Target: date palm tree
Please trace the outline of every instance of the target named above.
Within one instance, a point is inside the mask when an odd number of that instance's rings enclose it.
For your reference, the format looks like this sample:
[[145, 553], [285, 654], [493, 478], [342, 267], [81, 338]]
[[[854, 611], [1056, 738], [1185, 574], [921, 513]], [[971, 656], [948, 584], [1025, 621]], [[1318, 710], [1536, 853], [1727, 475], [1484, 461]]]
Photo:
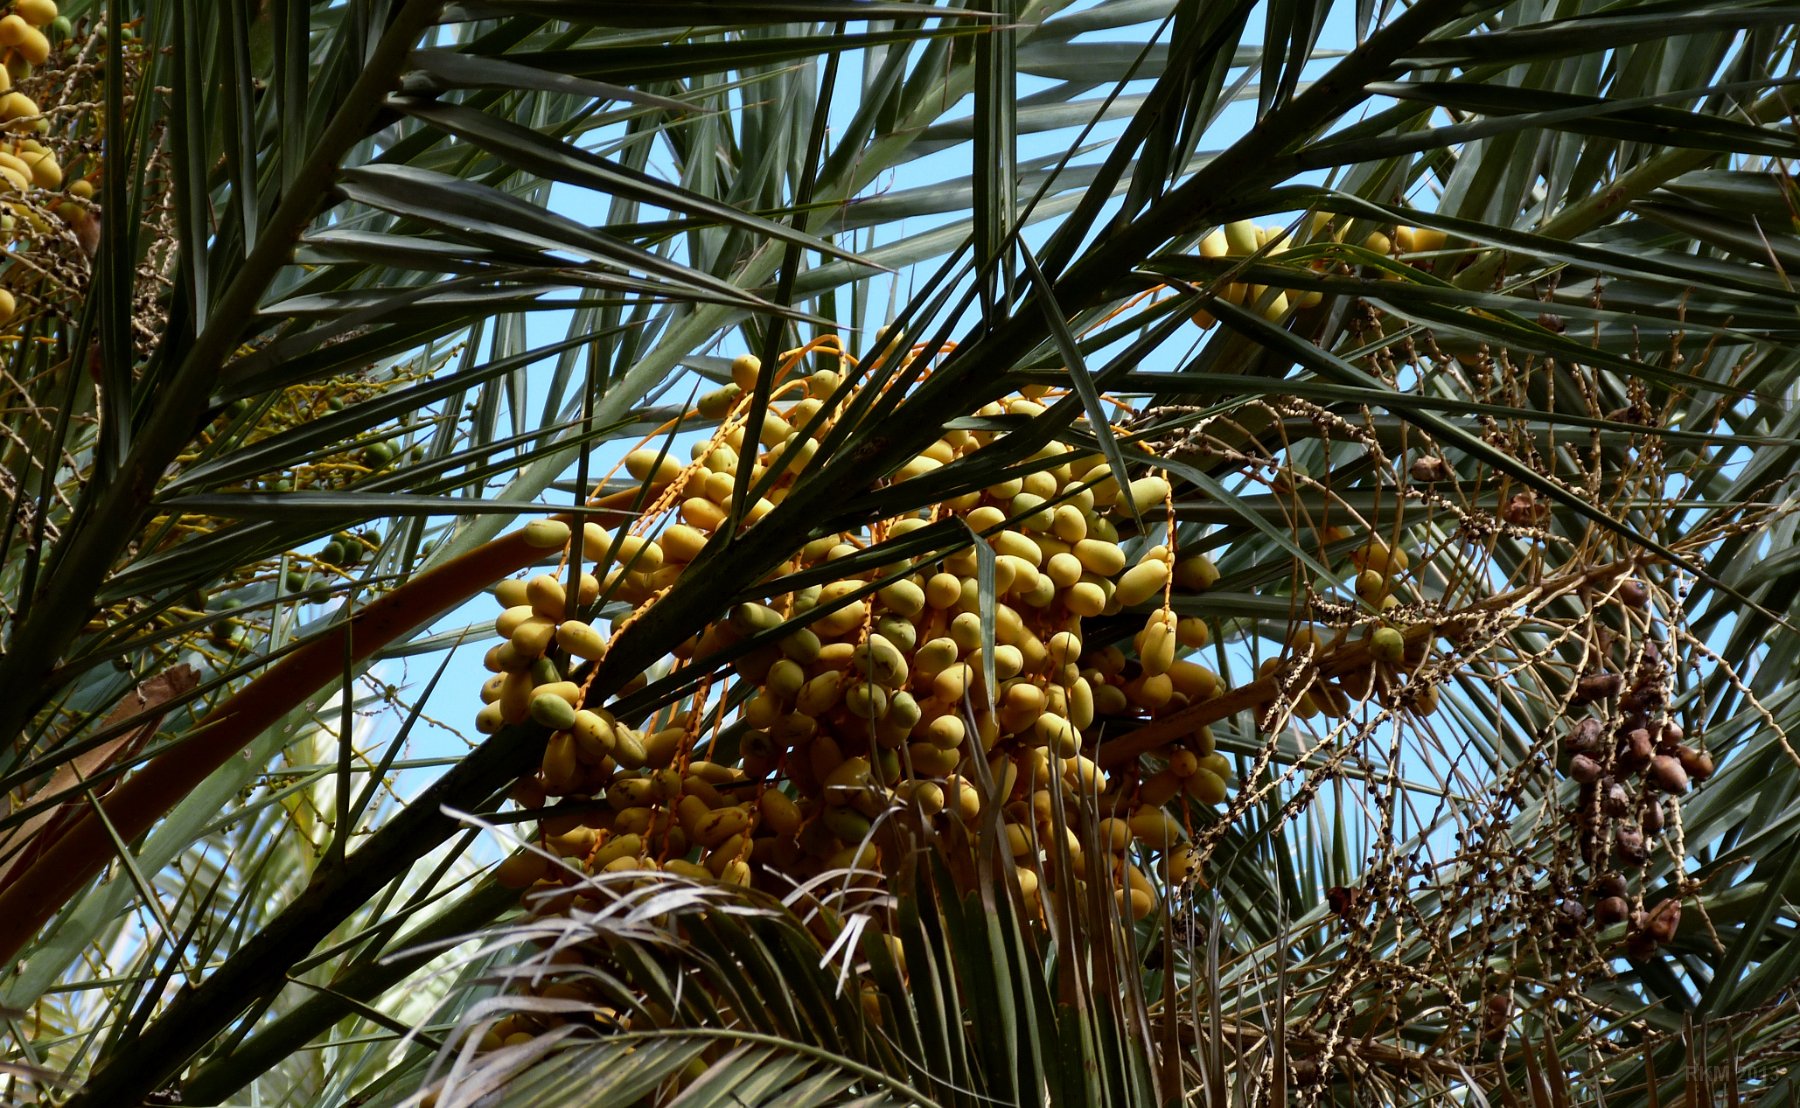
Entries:
[[[1788, 1103], [1800, 961], [1796, 607], [1797, 323], [1793, 8], [1765, 2], [1013, 0], [986, 5], [877, 0], [623, 4], [600, 0], [14, 2], [1, 35], [17, 100], [0, 100], [14, 154], [54, 153], [61, 176], [10, 177], [0, 543], [0, 937], [11, 1100], [79, 1104], [1534, 1104]], [[1207, 553], [1217, 572], [1163, 594], [1219, 687], [1146, 708], [1143, 611], [1096, 615], [1092, 646], [1117, 645], [1122, 710], [1080, 749], [1136, 798], [1205, 730], [1234, 778], [1226, 800], [1173, 797], [1186, 859], [1133, 824], [1145, 900], [1073, 876], [1104, 851], [1094, 794], [1026, 864], [1002, 812], [841, 881], [748, 889], [667, 873], [628, 896], [546, 914], [494, 875], [494, 845], [547, 842], [527, 788], [557, 730], [528, 719], [476, 733], [471, 654], [487, 649], [495, 583], [559, 560], [524, 523], [549, 516], [614, 532], [660, 503], [692, 440], [791, 403], [739, 355], [773, 368], [829, 355], [852, 386], [764, 516], [718, 532], [647, 600], [599, 608], [617, 633], [580, 680], [624, 722], [706, 706], [729, 731], [764, 677], [742, 660], [803, 622], [790, 602], [741, 649], [693, 654], [728, 615], [826, 581], [797, 552], [834, 535], [871, 536], [870, 564], [965, 558], [993, 689], [998, 565], [959, 512], [1069, 451], [1168, 488], [1119, 519], [1121, 549]], [[587, 991], [546, 992], [541, 981], [576, 964]], [[911, 516], [934, 524], [881, 540], [870, 525]], [[939, 466], [945, 436], [986, 445]], [[729, 502], [754, 502], [748, 465]]]

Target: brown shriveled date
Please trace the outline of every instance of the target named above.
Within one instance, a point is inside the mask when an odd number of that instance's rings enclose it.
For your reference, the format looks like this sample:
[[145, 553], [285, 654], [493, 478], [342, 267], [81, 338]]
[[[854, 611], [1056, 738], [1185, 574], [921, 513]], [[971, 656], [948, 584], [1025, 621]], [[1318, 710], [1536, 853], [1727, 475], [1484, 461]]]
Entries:
[[1618, 828], [1614, 837], [1616, 851], [1621, 858], [1635, 865], [1643, 862], [1646, 857], [1644, 837], [1642, 829], [1627, 826]]
[[1651, 759], [1646, 776], [1648, 781], [1655, 787], [1665, 792], [1675, 795], [1683, 795], [1689, 790], [1689, 777], [1679, 758], [1665, 754], [1660, 754]]
[[1692, 781], [1703, 782], [1710, 778], [1714, 771], [1714, 763], [1711, 754], [1704, 750], [1697, 750], [1683, 746], [1677, 748], [1676, 756], [1682, 768]]
[[1625, 921], [1630, 913], [1627, 901], [1621, 896], [1608, 896], [1600, 899], [1595, 906], [1594, 919], [1599, 926], [1607, 926]]
[[1653, 755], [1653, 745], [1648, 731], [1639, 727], [1627, 733], [1620, 745], [1616, 762], [1620, 772], [1630, 774], [1638, 772], [1649, 764]]
[[1603, 728], [1600, 721], [1590, 718], [1581, 720], [1564, 740], [1565, 749], [1574, 754], [1591, 754], [1598, 751]]
[[1571, 703], [1579, 705], [1591, 703], [1618, 695], [1623, 686], [1623, 677], [1618, 674], [1590, 674], [1580, 677], [1577, 681]]

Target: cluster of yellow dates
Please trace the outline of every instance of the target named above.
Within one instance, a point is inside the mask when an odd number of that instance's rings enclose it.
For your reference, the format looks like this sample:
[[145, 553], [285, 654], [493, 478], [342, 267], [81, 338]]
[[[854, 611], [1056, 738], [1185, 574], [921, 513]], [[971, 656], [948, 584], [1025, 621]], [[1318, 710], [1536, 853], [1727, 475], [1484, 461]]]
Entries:
[[[1199, 243], [1199, 253], [1206, 258], [1248, 258], [1253, 255], [1271, 262], [1291, 248], [1308, 244], [1287, 227], [1258, 225], [1243, 219], [1213, 229]], [[1279, 322], [1296, 310], [1314, 307], [1324, 300], [1320, 290], [1285, 290], [1231, 280], [1217, 289], [1218, 298], [1258, 311], [1271, 322]], [[1433, 229], [1399, 225], [1391, 236], [1379, 230], [1368, 233], [1362, 241], [1362, 247], [1381, 255], [1412, 255], [1442, 250], [1446, 243], [1445, 233]], [[1330, 223], [1327, 214], [1319, 213], [1303, 224], [1310, 229], [1312, 242], [1329, 242]], [[1212, 327], [1217, 319], [1203, 308], [1192, 315], [1193, 321], [1203, 327]], [[1324, 270], [1329, 264], [1325, 258], [1316, 258], [1308, 263], [1313, 270]]]
[[[13, 0], [0, 18], [0, 130], [0, 197], [5, 197], [0, 215], [0, 231], [15, 234], [21, 222], [38, 235], [50, 233], [53, 224], [25, 197], [31, 189], [65, 190], [65, 172], [55, 151], [41, 139], [51, 131], [49, 119], [37, 101], [12, 85], [48, 61], [52, 51], [51, 35], [65, 39], [72, 33], [68, 20], [60, 16], [55, 0]], [[50, 206], [67, 222], [74, 223], [82, 217], [95, 190], [90, 180], [66, 182], [67, 199]], [[17, 307], [13, 292], [0, 288], [0, 323], [12, 317]]]
[[[501, 582], [494, 591], [501, 607], [476, 726], [486, 734], [530, 718], [552, 731], [540, 769], [513, 793], [526, 808], [557, 800], [568, 812], [542, 820], [540, 845], [566, 865], [524, 850], [502, 863], [500, 880], [556, 898], [609, 896], [580, 875], [654, 870], [784, 892], [812, 875], [850, 867], [881, 871], [883, 820], [971, 823], [995, 804], [1028, 908], [1037, 912], [1050, 889], [1042, 850], [1060, 837], [1081, 880], [1106, 880], [1124, 916], [1140, 919], [1156, 908], [1158, 887], [1136, 865], [1156, 858], [1178, 882], [1195, 864], [1180, 844], [1191, 832], [1186, 800], [1212, 806], [1225, 800], [1231, 770], [1205, 727], [1171, 742], [1112, 781], [1096, 760], [1095, 742], [1108, 718], [1153, 717], [1220, 694], [1218, 676], [1185, 655], [1210, 642], [1205, 622], [1173, 612], [1172, 595], [1207, 589], [1219, 576], [1209, 557], [1169, 549], [1171, 485], [1163, 474], [1113, 474], [1102, 457], [1053, 443], [1034, 453], [1021, 475], [914, 515], [803, 543], [777, 576], [845, 564], [835, 579], [731, 610], [662, 663], [678, 667], [761, 637], [734, 660], [735, 690], [703, 691], [680, 713], [634, 728], [585, 696], [582, 662], [604, 658], [612, 634], [580, 618], [602, 602], [653, 605], [729, 520], [738, 467], [751, 464], [754, 489], [783, 450], [806, 462], [831, 424], [819, 414], [845, 381], [835, 369], [780, 379], [758, 435], [744, 429], [759, 363], [746, 356], [733, 365], [735, 381], [698, 405], [721, 425], [685, 462], [646, 447], [624, 461], [655, 499], [637, 526], [618, 536], [588, 522], [580, 538], [585, 568]], [[992, 624], [983, 622], [983, 554], [970, 545], [935, 560], [877, 564], [863, 550], [957, 516], [989, 547]], [[892, 476], [913, 479], [987, 446], [1004, 431], [950, 431]], [[784, 497], [792, 477], [781, 477], [739, 515], [751, 526]], [[983, 406], [978, 417], [1039, 413], [1041, 392]], [[548, 519], [531, 525], [540, 546], [562, 547], [575, 537], [568, 526]], [[1107, 622], [1116, 643], [1088, 643], [1083, 621], [1123, 615]], [[564, 582], [580, 581], [572, 606]]]

